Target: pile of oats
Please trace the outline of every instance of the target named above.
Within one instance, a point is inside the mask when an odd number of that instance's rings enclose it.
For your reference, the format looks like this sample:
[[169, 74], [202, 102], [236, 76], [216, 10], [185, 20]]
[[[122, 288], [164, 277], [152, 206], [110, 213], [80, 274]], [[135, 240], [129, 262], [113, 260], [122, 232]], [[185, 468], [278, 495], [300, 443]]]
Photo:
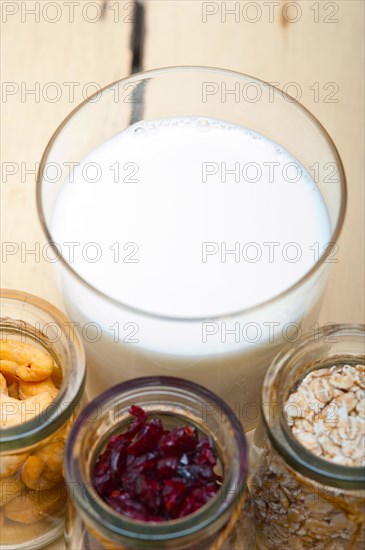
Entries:
[[[365, 547], [364, 506], [364, 490], [350, 491], [325, 486], [308, 478], [292, 469], [277, 452], [266, 437], [261, 446], [253, 446], [251, 460], [257, 465], [250, 482], [250, 486], [256, 519], [258, 547], [271, 550], [361, 550]], [[314, 454], [330, 462], [350, 466], [360, 466], [365, 463], [365, 416], [364, 411], [365, 365], [346, 365], [317, 369], [307, 375], [297, 386], [285, 405], [285, 412], [294, 437], [305, 447]]]
[[311, 372], [301, 381], [295, 392], [290, 395], [285, 407], [285, 412], [294, 437], [307, 449], [317, 456], [329, 461], [346, 466], [365, 466], [365, 366], [360, 364], [353, 366], [347, 364], [342, 366], [335, 365], [330, 368], [322, 368]]

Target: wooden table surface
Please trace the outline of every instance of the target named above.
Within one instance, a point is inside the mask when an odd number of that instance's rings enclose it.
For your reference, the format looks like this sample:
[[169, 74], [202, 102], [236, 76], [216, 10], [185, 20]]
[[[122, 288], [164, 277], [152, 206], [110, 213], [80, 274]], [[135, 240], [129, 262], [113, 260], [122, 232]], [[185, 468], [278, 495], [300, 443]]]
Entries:
[[[337, 0], [333, 2], [306, 0], [290, 1], [274, 0], [250, 2], [203, 2], [199, 0], [146, 0], [146, 31], [143, 69], [174, 65], [205, 65], [237, 70], [286, 87], [292, 82], [301, 94], [301, 101], [324, 125], [337, 145], [346, 171], [349, 194], [349, 202], [345, 224], [339, 244], [338, 262], [334, 267], [319, 322], [364, 322], [364, 26], [364, 4], [362, 0]], [[98, 2], [83, 0], [77, 2], [40, 1], [37, 15], [29, 13], [36, 3], [29, 0], [1, 1], [1, 71], [3, 95], [1, 105], [2, 216], [1, 237], [3, 244], [14, 243], [16, 254], [1, 257], [1, 286], [31, 292], [63, 307], [52, 264], [29, 254], [24, 258], [21, 252], [45, 243], [36, 213], [34, 170], [53, 131], [69, 112], [98, 86], [103, 86], [130, 73], [131, 62], [130, 39], [134, 9], [132, 1], [107, 0], [103, 19], [99, 19]], [[62, 541], [52, 548], [63, 548]], [[235, 14], [223, 13], [236, 8]]]

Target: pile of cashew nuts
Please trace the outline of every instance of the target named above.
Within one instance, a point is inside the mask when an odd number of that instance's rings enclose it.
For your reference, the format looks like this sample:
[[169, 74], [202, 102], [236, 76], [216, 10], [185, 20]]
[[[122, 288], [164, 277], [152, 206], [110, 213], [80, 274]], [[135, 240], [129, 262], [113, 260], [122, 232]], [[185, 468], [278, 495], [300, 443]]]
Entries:
[[[14, 522], [21, 524], [33, 524], [38, 521], [47, 520], [61, 511], [66, 501], [66, 491], [63, 476], [63, 455], [69, 425], [62, 428], [48, 438], [23, 451], [5, 453], [0, 454], [0, 534], [1, 543], [6, 529], [14, 529]], [[1, 341], [0, 354], [0, 425], [1, 429], [15, 426], [30, 420], [43, 412], [57, 396], [61, 382], [61, 375], [51, 355], [46, 351], [31, 344], [13, 340]]]

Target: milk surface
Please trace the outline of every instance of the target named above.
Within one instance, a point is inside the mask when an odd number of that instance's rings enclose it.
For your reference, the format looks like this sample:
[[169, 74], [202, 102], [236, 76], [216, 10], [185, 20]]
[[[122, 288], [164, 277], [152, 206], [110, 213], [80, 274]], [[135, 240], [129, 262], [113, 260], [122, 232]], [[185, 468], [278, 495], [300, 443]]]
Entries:
[[266, 302], [289, 288], [309, 271], [330, 238], [330, 224], [325, 204], [317, 187], [310, 176], [286, 150], [268, 139], [242, 127], [210, 119], [185, 118], [141, 122], [114, 136], [87, 156], [61, 189], [53, 212], [52, 237], [75, 272], [104, 295], [96, 293], [65, 269], [61, 269], [62, 284], [68, 314], [82, 334], [87, 353], [88, 368], [87, 389], [90, 398], [122, 380], [143, 376], [167, 375], [185, 378], [203, 385], [222, 397], [241, 420], [246, 430], [255, 426], [260, 416], [260, 393], [263, 377], [272, 359], [281, 347], [298, 338], [315, 321], [326, 281], [327, 266], [323, 264], [314, 275], [283, 298]]
[[[330, 239], [330, 227], [325, 205], [318, 189], [309, 175], [288, 152], [264, 137], [244, 128], [215, 120], [187, 118], [139, 123], [118, 134], [90, 153], [63, 188], [58, 198], [53, 218], [53, 238], [59, 245], [75, 271], [96, 288], [115, 300], [153, 314], [182, 318], [201, 318], [231, 313], [257, 305], [281, 293], [300, 279], [313, 265], [315, 260], [314, 243], [319, 243], [320, 250]], [[69, 242], [78, 243], [71, 258]]]

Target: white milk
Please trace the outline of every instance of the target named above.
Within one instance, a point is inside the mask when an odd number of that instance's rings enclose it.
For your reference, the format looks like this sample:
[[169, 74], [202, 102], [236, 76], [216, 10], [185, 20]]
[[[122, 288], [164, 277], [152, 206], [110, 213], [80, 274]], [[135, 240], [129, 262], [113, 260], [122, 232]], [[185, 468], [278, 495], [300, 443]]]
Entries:
[[[277, 144], [247, 129], [211, 119], [171, 119], [139, 123], [113, 137], [88, 155], [63, 187], [58, 197], [53, 215], [52, 236], [75, 271], [93, 287], [113, 300], [109, 301], [81, 284], [64, 269], [63, 274], [64, 293], [69, 314], [83, 332], [89, 359], [89, 391], [92, 396], [113, 384], [130, 377], [163, 374], [185, 377], [203, 384], [215, 391], [240, 413], [246, 427], [259, 399], [259, 390], [263, 375], [273, 354], [295, 327], [286, 324], [300, 321], [318, 303], [323, 287], [318, 275], [285, 299], [254, 310], [244, 311], [276, 297], [297, 282], [313, 267], [318, 253], [330, 239], [330, 226], [327, 211], [319, 190], [309, 175], [291, 155]], [[128, 307], [118, 307], [114, 300]]]

